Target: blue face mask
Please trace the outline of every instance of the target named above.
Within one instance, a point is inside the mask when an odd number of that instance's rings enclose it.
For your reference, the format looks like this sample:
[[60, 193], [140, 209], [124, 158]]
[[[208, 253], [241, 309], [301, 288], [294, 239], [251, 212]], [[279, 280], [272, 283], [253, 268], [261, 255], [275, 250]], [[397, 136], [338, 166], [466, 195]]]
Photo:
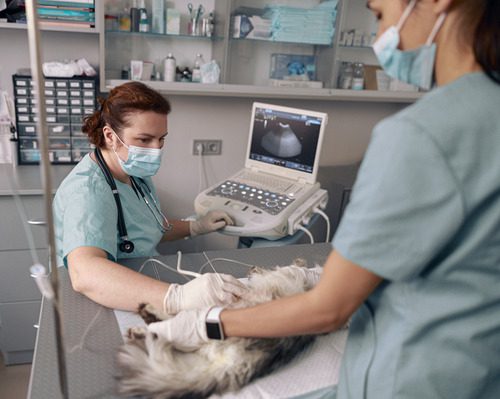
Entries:
[[399, 33], [411, 12], [416, 4], [416, 0], [412, 0], [405, 10], [400, 20], [396, 26], [392, 26], [383, 33], [373, 45], [374, 51], [384, 71], [391, 77], [407, 83], [415, 85], [423, 89], [428, 90], [432, 87], [433, 83], [435, 58], [436, 52], [436, 45], [433, 41], [444, 21], [446, 14], [444, 13], [440, 15], [429, 37], [424, 45], [414, 50], [403, 51], [398, 49], [400, 41]]
[[113, 150], [123, 171], [130, 176], [139, 177], [149, 177], [155, 175], [160, 167], [161, 163], [162, 149], [139, 147], [125, 144], [113, 130], [113, 132], [118, 139], [128, 150], [128, 157], [126, 161], [123, 161], [118, 155], [114, 149]]

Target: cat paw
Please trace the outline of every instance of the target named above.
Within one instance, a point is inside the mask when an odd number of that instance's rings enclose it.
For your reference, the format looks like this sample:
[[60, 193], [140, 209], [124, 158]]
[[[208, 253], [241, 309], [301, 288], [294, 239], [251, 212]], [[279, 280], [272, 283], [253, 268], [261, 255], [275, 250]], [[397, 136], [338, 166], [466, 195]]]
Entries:
[[166, 318], [165, 317], [162, 312], [154, 308], [152, 305], [143, 303], [138, 306], [139, 307], [137, 311], [138, 313], [142, 318], [145, 322], [147, 324], [164, 320]]
[[144, 327], [132, 327], [127, 330], [127, 338], [130, 340], [144, 340], [146, 336], [148, 330]]

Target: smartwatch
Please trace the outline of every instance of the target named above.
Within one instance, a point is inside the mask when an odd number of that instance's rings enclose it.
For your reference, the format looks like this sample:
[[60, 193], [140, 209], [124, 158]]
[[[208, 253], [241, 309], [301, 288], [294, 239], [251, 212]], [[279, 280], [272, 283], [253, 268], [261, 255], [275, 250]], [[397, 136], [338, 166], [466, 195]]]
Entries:
[[205, 320], [207, 337], [211, 339], [224, 340], [225, 338], [222, 325], [220, 318], [220, 313], [225, 309], [222, 307], [213, 307], [208, 312]]

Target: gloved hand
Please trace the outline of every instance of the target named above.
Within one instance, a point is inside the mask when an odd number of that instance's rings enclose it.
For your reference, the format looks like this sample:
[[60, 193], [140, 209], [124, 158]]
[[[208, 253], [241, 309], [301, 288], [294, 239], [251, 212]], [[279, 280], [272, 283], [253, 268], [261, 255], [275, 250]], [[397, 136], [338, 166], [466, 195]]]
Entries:
[[204, 343], [210, 341], [207, 336], [205, 322], [206, 316], [210, 308], [200, 310], [193, 310], [183, 311], [179, 313], [173, 318], [159, 322], [155, 322], [148, 325], [147, 330], [156, 334], [163, 339], [173, 344], [179, 350], [187, 352], [198, 349]]
[[199, 309], [219, 305], [229, 304], [242, 295], [247, 289], [244, 284], [232, 276], [224, 274], [207, 273], [198, 277], [183, 285], [175, 284], [171, 284], [164, 298], [163, 305], [164, 312], [168, 314], [175, 314], [183, 310], [194, 309]]
[[205, 215], [194, 221], [190, 221], [190, 234], [192, 237], [201, 234], [209, 233], [222, 228], [227, 225], [233, 225], [234, 223], [228, 214], [224, 211], [214, 210], [215, 211], [210, 211]]

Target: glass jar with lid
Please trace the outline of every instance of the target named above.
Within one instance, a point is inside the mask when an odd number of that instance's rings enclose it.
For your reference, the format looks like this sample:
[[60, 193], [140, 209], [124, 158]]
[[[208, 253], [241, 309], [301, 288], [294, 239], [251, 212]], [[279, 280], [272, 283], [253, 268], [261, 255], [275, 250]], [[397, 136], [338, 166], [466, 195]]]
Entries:
[[364, 64], [359, 62], [353, 64], [353, 71], [352, 86], [352, 90], [363, 90], [364, 88]]
[[342, 62], [342, 63], [339, 75], [338, 88], [347, 90], [351, 89], [353, 76], [353, 67], [351, 62]]

